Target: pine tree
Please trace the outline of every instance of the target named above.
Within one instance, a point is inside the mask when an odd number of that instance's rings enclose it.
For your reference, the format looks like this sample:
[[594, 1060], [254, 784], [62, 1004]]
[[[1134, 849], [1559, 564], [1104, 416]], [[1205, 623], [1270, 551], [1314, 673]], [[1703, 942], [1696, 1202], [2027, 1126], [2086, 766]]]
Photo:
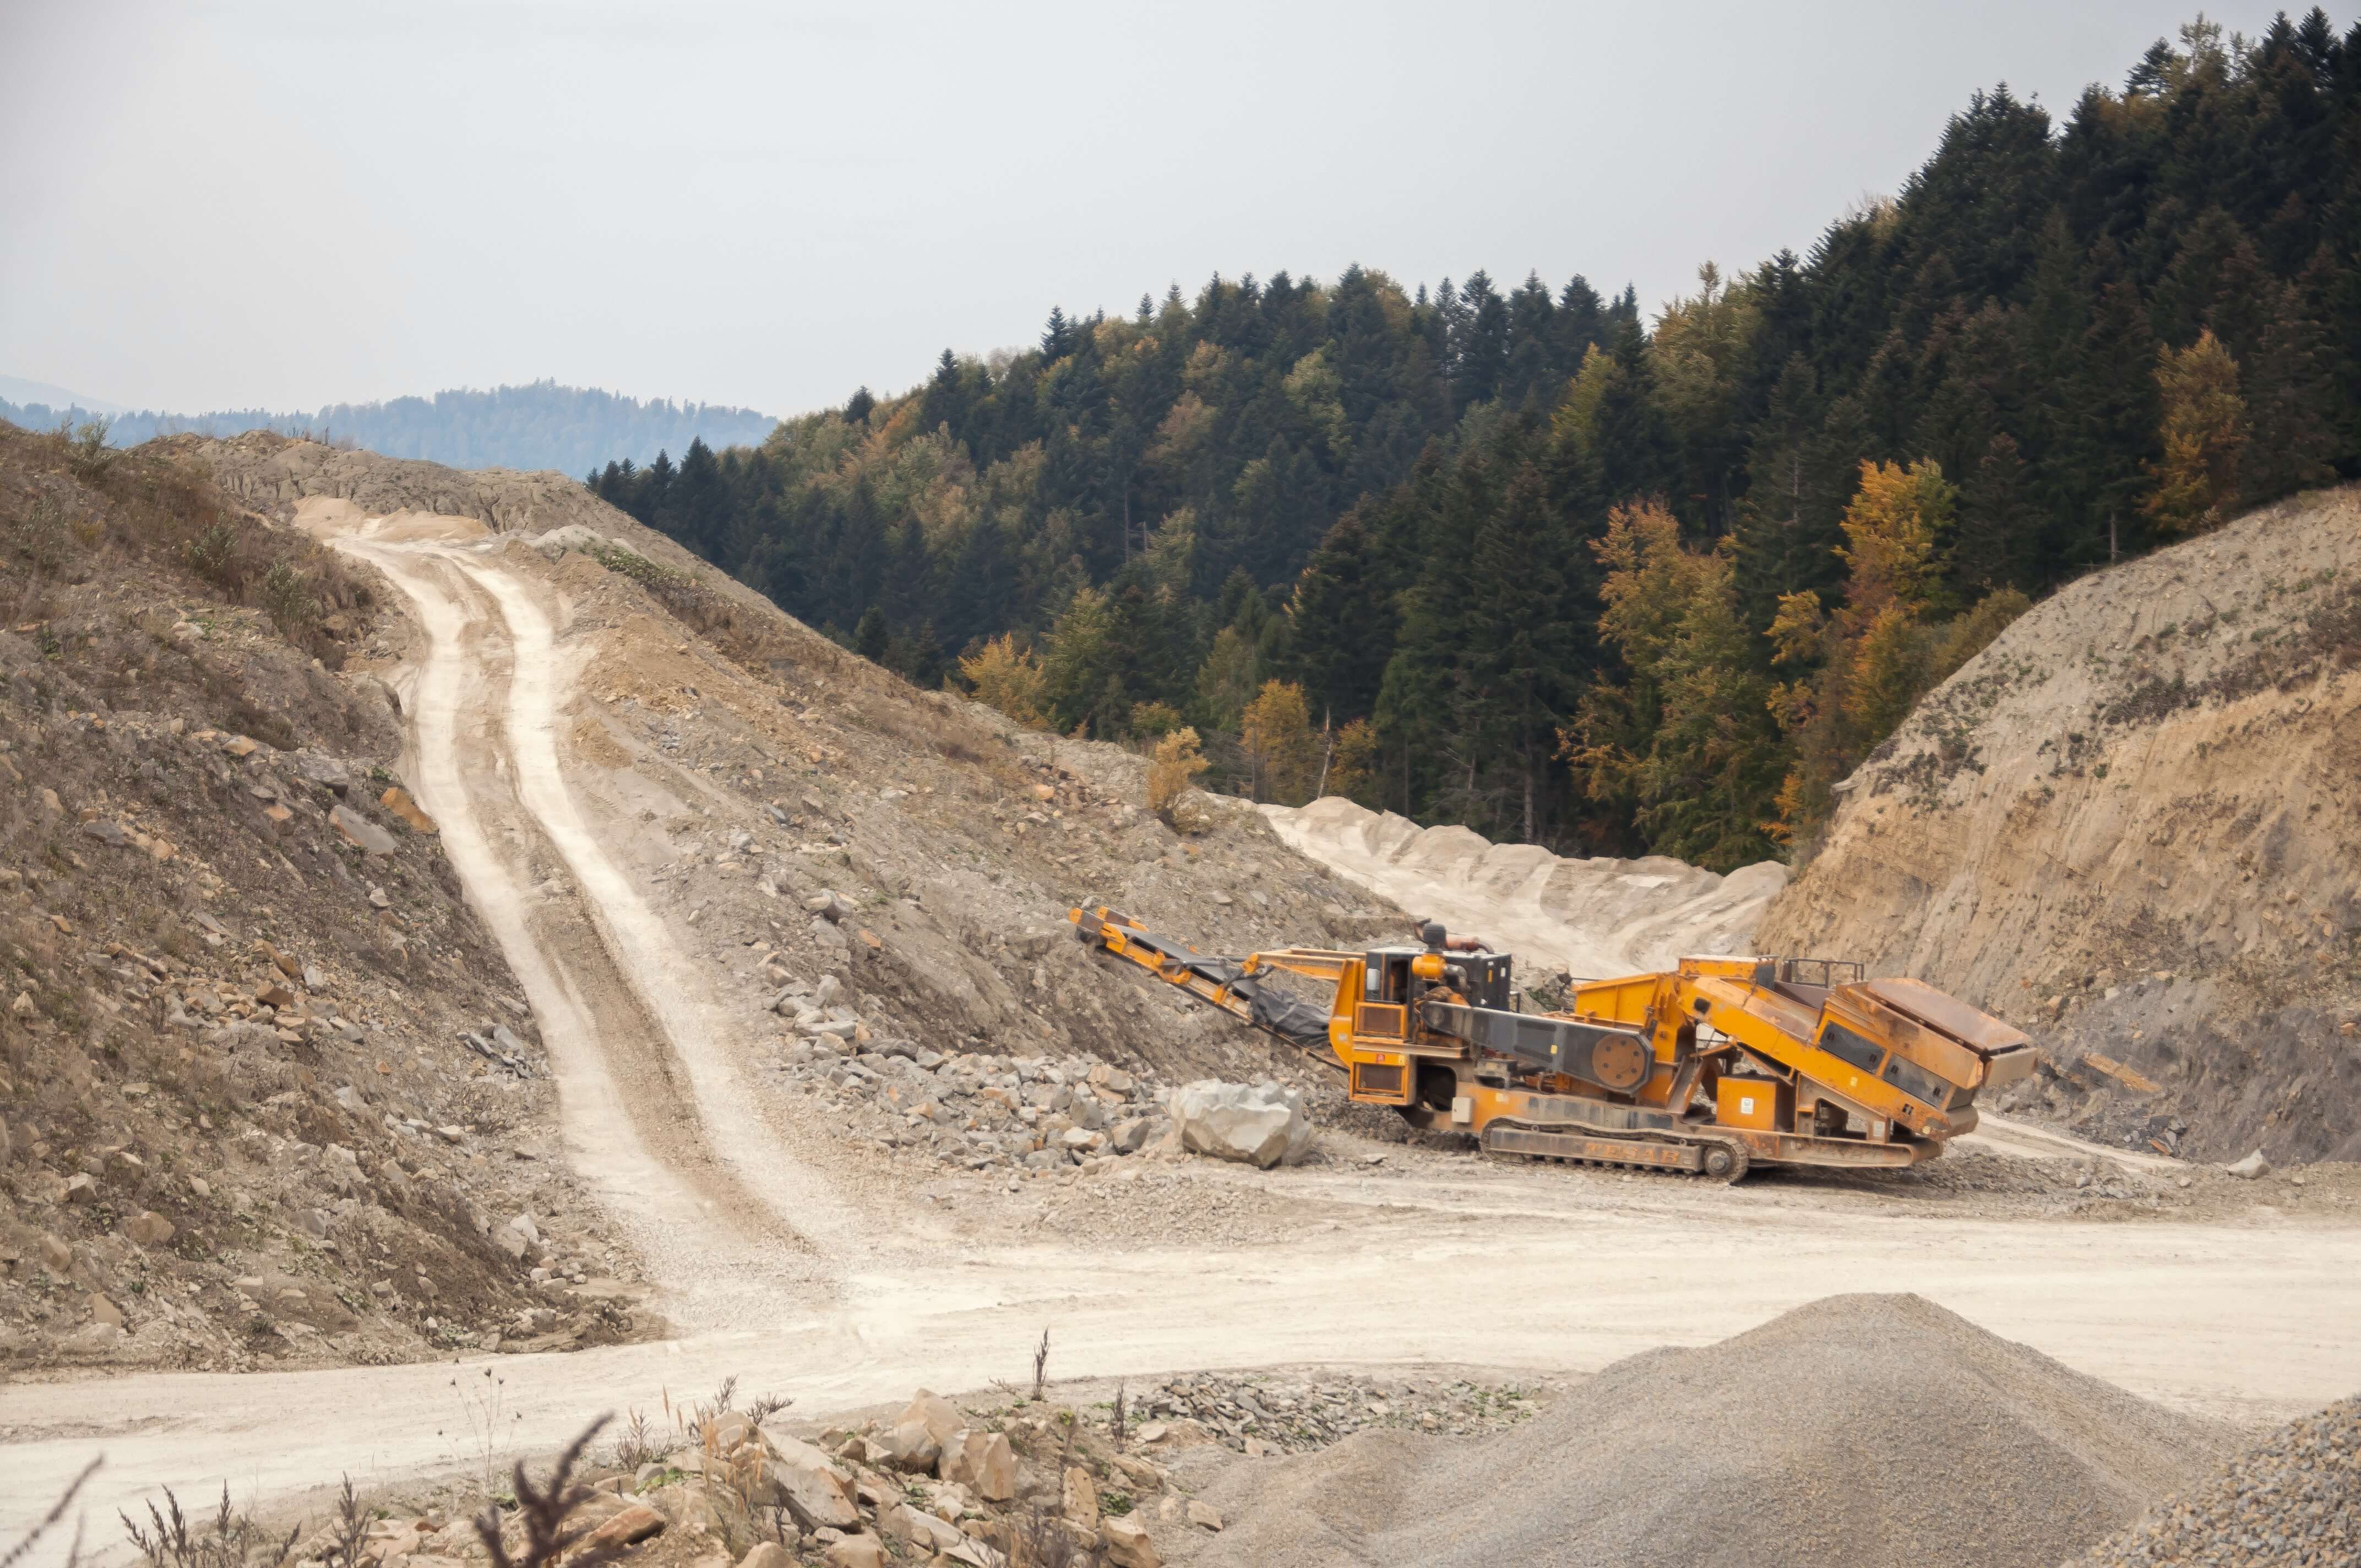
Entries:
[[1073, 350], [1074, 332], [1060, 306], [1053, 306], [1040, 338], [1041, 354], [1045, 363], [1053, 364]]
[[2323, 332], [2301, 289], [2290, 283], [2269, 290], [2269, 313], [2246, 375], [2246, 408], [2252, 418], [2252, 436], [2242, 467], [2244, 499], [2253, 505], [2330, 481], [2335, 473], [2329, 460], [2334, 447], [2331, 422], [2335, 391], [2323, 349]]
[[852, 639], [852, 650], [863, 658], [875, 663], [883, 663], [885, 658], [891, 635], [889, 624], [882, 609], [873, 604], [861, 618], [855, 629]]

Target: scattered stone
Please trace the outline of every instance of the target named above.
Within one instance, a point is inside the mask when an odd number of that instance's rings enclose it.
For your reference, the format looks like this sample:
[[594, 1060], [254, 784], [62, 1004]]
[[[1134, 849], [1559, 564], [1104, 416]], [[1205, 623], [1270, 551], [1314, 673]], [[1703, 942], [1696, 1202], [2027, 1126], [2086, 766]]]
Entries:
[[857, 1529], [861, 1520], [850, 1477], [815, 1446], [793, 1437], [764, 1432], [765, 1441], [776, 1457], [764, 1465], [772, 1494], [765, 1501], [785, 1506], [804, 1529]]
[[379, 804], [415, 831], [422, 834], [434, 834], [438, 831], [432, 818], [421, 809], [407, 791], [399, 786], [390, 786], [379, 796]]
[[876, 1536], [862, 1534], [849, 1536], [829, 1544], [823, 1551], [821, 1559], [832, 1568], [885, 1568], [888, 1561], [882, 1541]]
[[125, 1326], [126, 1319], [121, 1310], [104, 1295], [94, 1293], [89, 1299], [89, 1307], [93, 1321], [105, 1324], [118, 1330]]
[[346, 806], [339, 804], [330, 813], [332, 821], [345, 839], [369, 855], [389, 857], [395, 853], [398, 846], [390, 833]]
[[1089, 1471], [1082, 1466], [1070, 1466], [1064, 1472], [1061, 1492], [1061, 1512], [1068, 1521], [1082, 1529], [1095, 1531], [1100, 1525], [1100, 1508], [1096, 1487]]
[[176, 1233], [176, 1228], [168, 1219], [149, 1210], [133, 1217], [124, 1224], [123, 1233], [131, 1241], [143, 1247], [159, 1246], [169, 1242]]
[[1161, 1568], [1162, 1562], [1144, 1524], [1133, 1516], [1123, 1516], [1105, 1519], [1104, 1529], [1108, 1560], [1117, 1568]]
[[42, 1261], [51, 1271], [62, 1275], [71, 1266], [72, 1254], [67, 1244], [53, 1235], [43, 1234], [39, 1239], [38, 1249]]
[[944, 1449], [939, 1473], [942, 1480], [960, 1484], [989, 1502], [1007, 1502], [1016, 1497], [1016, 1468], [1014, 1450], [1005, 1434], [972, 1431], [961, 1432]]
[[906, 1503], [898, 1503], [881, 1515], [878, 1525], [885, 1533], [918, 1547], [930, 1553], [949, 1551], [967, 1539], [958, 1527], [931, 1514], [923, 1512]]
[[1219, 1532], [1223, 1528], [1223, 1518], [1219, 1511], [1211, 1505], [1200, 1499], [1191, 1498], [1186, 1502], [1185, 1516], [1189, 1523], [1210, 1531]]
[[2242, 1159], [2225, 1168], [2227, 1174], [2244, 1179], [2251, 1180], [2262, 1179], [2271, 1174], [2273, 1168], [2258, 1148]]
[[661, 1513], [644, 1504], [633, 1504], [625, 1508], [594, 1530], [583, 1541], [577, 1552], [586, 1553], [606, 1549], [612, 1551], [641, 1542], [663, 1532], [667, 1527], [667, 1521]]
[[71, 1176], [66, 1181], [64, 1200], [68, 1204], [82, 1204], [94, 1201], [98, 1191], [96, 1179], [86, 1171]]

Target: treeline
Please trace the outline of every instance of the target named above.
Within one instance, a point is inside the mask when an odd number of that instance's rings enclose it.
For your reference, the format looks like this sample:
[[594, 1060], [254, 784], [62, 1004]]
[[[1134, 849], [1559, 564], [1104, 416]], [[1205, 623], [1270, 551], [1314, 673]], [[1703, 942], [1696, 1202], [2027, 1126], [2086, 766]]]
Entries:
[[1116, 740], [1197, 729], [1219, 784], [1293, 798], [1323, 785], [1420, 817], [1595, 852], [1653, 850], [1722, 868], [1778, 852], [1815, 829], [1837, 782], [1938, 681], [2038, 595], [2088, 568], [2211, 525], [2235, 510], [2361, 471], [2361, 38], [2315, 11], [2248, 41], [2200, 21], [2147, 52], [2119, 91], [2090, 88], [2060, 126], [2004, 88], [1975, 95], [1897, 198], [1843, 214], [1803, 258], [1784, 252], [1736, 279], [1702, 267], [1697, 290], [1644, 322], [1631, 293], [1472, 279], [1413, 291], [1357, 267], [1327, 286], [1281, 274], [1143, 299], [1130, 318], [1051, 315], [1038, 348], [980, 360], [946, 354], [924, 387], [785, 422], [760, 446], [602, 467], [591, 487], [811, 620], [922, 682], [956, 679], [1023, 720]]
[[493, 466], [578, 472], [624, 454], [642, 463], [697, 441], [722, 445], [760, 443], [776, 427], [774, 419], [751, 410], [658, 400], [644, 402], [605, 391], [540, 381], [526, 386], [451, 390], [381, 402], [333, 404], [308, 412], [239, 410], [171, 415], [147, 411], [107, 416], [75, 408], [0, 402], [0, 418], [33, 431], [103, 424], [110, 444], [130, 447], [155, 436], [185, 432], [225, 437], [258, 428], [313, 437], [397, 457], [423, 459], [466, 469]]

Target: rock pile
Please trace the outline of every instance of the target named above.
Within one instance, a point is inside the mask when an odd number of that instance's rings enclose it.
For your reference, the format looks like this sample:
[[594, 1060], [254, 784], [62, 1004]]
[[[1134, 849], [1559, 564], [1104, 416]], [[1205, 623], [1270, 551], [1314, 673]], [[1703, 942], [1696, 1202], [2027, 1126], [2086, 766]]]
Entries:
[[[1165, 1466], [1120, 1448], [1089, 1413], [1020, 1403], [1001, 1409], [966, 1408], [921, 1388], [898, 1416], [797, 1437], [776, 1414], [699, 1407], [661, 1435], [638, 1421], [586, 1476], [593, 1494], [568, 1523], [588, 1529], [584, 1548], [651, 1542], [646, 1560], [776, 1568], [818, 1562], [832, 1568], [879, 1568], [895, 1562], [996, 1568], [1014, 1563], [1102, 1561], [1117, 1568], [1161, 1568], [1155, 1532], [1218, 1531], [1220, 1514], [1178, 1493]], [[454, 1568], [488, 1560], [471, 1508], [450, 1508], [372, 1524], [368, 1557], [383, 1568]], [[333, 1525], [299, 1546], [297, 1558], [323, 1561], [335, 1545]], [[522, 1527], [511, 1513], [503, 1542]]]
[[2361, 1563], [2361, 1395], [2290, 1423], [2232, 1461], [2212, 1479], [2174, 1497], [2079, 1559], [2079, 1568], [2145, 1568], [2156, 1564], [2188, 1564], [2194, 1568], [2323, 1568]]
[[1170, 1378], [1138, 1392], [1131, 1400], [1142, 1421], [1140, 1442], [1151, 1449], [1188, 1425], [1235, 1451], [1255, 1455], [1268, 1452], [1297, 1453], [1321, 1448], [1365, 1429], [1387, 1428], [1464, 1436], [1498, 1431], [1525, 1420], [1543, 1408], [1534, 1389], [1450, 1380], [1352, 1375], [1311, 1380], [1275, 1376], [1231, 1376], [1202, 1374]]
[[822, 1109], [840, 1120], [848, 1135], [887, 1146], [929, 1152], [946, 1164], [974, 1170], [1000, 1168], [1040, 1171], [1097, 1167], [1160, 1144], [1171, 1128], [1162, 1103], [1169, 1092], [1148, 1078], [1084, 1056], [1053, 1058], [963, 1052], [948, 1055], [897, 1038], [874, 1039], [852, 1012], [838, 1003], [833, 975], [789, 1001], [803, 1003], [796, 1024], [811, 1033], [784, 1048], [776, 1063], [792, 1085], [822, 1102]]

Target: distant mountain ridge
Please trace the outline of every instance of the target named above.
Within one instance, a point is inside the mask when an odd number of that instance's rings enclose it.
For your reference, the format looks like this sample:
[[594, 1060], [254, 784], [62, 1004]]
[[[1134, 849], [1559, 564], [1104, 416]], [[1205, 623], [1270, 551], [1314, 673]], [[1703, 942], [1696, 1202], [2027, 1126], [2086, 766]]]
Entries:
[[177, 414], [144, 411], [120, 413], [0, 399], [0, 418], [30, 430], [107, 419], [111, 443], [127, 447], [159, 435], [185, 432], [223, 437], [258, 428], [351, 444], [389, 456], [429, 460], [457, 468], [505, 467], [583, 474], [625, 455], [644, 465], [664, 451], [679, 456], [696, 438], [715, 448], [759, 444], [775, 426], [776, 419], [753, 410], [660, 399], [644, 401], [598, 389], [567, 387], [548, 380], [487, 390], [459, 389], [369, 403], [339, 403], [305, 413], [253, 409]]

